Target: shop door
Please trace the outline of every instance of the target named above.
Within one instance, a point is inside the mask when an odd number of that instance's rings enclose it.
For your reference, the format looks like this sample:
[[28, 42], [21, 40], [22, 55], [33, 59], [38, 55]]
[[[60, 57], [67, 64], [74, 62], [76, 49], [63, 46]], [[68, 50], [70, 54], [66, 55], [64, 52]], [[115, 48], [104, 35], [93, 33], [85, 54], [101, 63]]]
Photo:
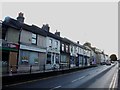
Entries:
[[[17, 65], [16, 67], [17, 63], [17, 52], [10, 52], [9, 57], [9, 65], [12, 66], [12, 72], [16, 72], [17, 70]], [[11, 66], [9, 69], [11, 70]]]

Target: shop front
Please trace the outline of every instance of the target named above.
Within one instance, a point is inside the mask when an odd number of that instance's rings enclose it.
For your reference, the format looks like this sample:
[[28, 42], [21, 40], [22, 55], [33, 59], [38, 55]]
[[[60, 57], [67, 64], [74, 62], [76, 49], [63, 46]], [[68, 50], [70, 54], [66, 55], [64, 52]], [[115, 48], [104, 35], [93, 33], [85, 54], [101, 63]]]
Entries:
[[56, 68], [56, 69], [60, 68], [60, 64], [59, 66], [60, 62], [60, 55], [58, 53], [48, 52], [47, 55], [46, 66], [45, 64], [46, 69], [52, 69]]
[[10, 43], [4, 42], [2, 44], [2, 51], [1, 49], [2, 55], [2, 71], [3, 75], [5, 73], [13, 72], [17, 72], [17, 63], [18, 51], [19, 45], [14, 43]]
[[46, 56], [46, 51], [47, 50], [43, 49], [37, 47], [24, 45], [20, 45], [19, 56], [18, 67], [18, 71], [21, 72], [26, 72], [30, 71], [30, 67], [32, 71], [38, 71], [43, 70], [45, 64]]

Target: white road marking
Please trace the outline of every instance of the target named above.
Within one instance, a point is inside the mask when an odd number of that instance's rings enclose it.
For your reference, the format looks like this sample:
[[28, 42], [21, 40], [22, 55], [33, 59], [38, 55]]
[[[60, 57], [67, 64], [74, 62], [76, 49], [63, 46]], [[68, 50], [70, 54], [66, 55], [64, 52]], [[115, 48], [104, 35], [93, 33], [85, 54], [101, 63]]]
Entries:
[[61, 87], [62, 86], [57, 86], [55, 87], [49, 90], [53, 90]]
[[113, 88], [116, 88], [116, 84], [117, 76], [117, 72], [115, 75], [115, 79], [113, 84]]
[[[48, 77], [39, 79], [32, 80], [23, 82], [12, 84], [8, 85], [4, 85], [7, 86], [5, 87], [12, 86], [23, 84], [29, 83], [41, 80], [44, 80], [57, 77], [62, 76], [68, 75], [76, 73], [81, 72], [81, 70], [79, 70], [74, 72], [63, 74], [55, 76]], [[95, 69], [96, 68], [100, 68], [98, 67], [94, 67], [92, 68], [84, 69], [82, 70], [86, 70], [93, 69], [91, 71]]]
[[109, 90], [116, 88], [115, 87], [117, 75], [117, 74], [116, 72], [113, 76], [112, 80], [109, 87]]
[[73, 82], [77, 81], [84, 78], [85, 77], [87, 76], [83, 76], [79, 78], [72, 81]]

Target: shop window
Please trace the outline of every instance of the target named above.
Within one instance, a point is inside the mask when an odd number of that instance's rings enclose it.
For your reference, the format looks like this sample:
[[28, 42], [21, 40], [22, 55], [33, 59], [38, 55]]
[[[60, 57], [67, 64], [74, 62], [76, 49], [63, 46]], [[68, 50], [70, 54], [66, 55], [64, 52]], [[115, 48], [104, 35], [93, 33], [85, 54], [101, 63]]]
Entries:
[[34, 61], [35, 64], [38, 64], [38, 58], [35, 58]]
[[20, 64], [26, 64], [24, 65], [29, 64], [29, 52], [27, 51], [21, 51], [20, 56], [21, 54]]
[[61, 63], [66, 63], [67, 62], [66, 57], [66, 55], [61, 55]]
[[59, 55], [56, 55], [56, 64], [59, 64]]
[[39, 63], [38, 54], [37, 52], [30, 52], [30, 54], [29, 61], [30, 65], [34, 65]]
[[52, 64], [54, 64], [54, 53], [52, 56]]
[[47, 59], [46, 64], [51, 64], [51, 54], [47, 54]]

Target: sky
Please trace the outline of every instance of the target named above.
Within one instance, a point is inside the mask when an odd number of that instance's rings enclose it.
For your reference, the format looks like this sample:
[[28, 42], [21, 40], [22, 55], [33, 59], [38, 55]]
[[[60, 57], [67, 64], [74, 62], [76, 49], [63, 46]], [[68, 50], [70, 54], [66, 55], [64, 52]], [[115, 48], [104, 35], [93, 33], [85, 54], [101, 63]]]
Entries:
[[6, 16], [9, 16], [16, 19], [17, 16], [19, 12], [23, 12], [24, 14], [25, 19], [25, 23], [32, 25], [32, 24], [42, 27], [43, 24], [49, 24], [50, 28], [50, 32], [55, 33], [56, 29], [58, 31], [60, 31], [61, 36], [64, 37], [68, 38], [73, 41], [76, 42], [79, 40], [80, 44], [84, 44], [86, 41], [89, 42], [94, 46], [102, 50], [107, 54], [110, 55], [113, 53], [117, 54], [118, 56], [118, 6], [117, 2], [31, 2], [33, 3], [27, 2], [5, 2], [3, 3], [2, 4], [2, 19], [3, 21]]

